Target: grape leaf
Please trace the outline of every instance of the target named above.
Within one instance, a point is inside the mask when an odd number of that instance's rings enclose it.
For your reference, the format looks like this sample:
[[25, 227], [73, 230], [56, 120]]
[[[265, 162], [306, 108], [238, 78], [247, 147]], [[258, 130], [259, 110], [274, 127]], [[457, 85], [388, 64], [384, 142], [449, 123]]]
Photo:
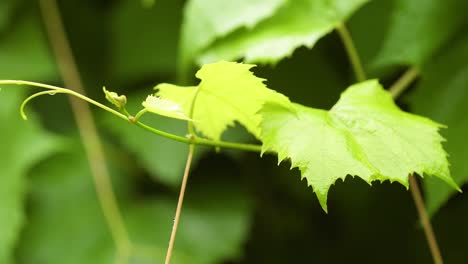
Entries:
[[12, 256], [13, 250], [23, 224], [24, 217], [23, 212], [23, 202], [25, 197], [26, 187], [25, 177], [31, 167], [55, 151], [58, 147], [58, 140], [41, 129], [35, 119], [31, 116], [28, 122], [23, 121], [20, 117], [18, 108], [24, 94], [21, 90], [5, 90], [0, 92], [0, 123], [3, 124], [0, 133], [1, 156], [0, 163], [0, 263], [9, 263]]
[[279, 162], [287, 158], [291, 159], [292, 166], [301, 169], [302, 175], [313, 188], [323, 209], [327, 212], [327, 196], [330, 186], [338, 179], [344, 180], [346, 175], [357, 176], [368, 182], [389, 180], [399, 182], [408, 188], [408, 175], [414, 172], [422, 176], [426, 174], [438, 177], [457, 189], [458, 187], [450, 176], [446, 155], [441, 143], [443, 139], [437, 132], [442, 126], [428, 119], [401, 111], [394, 103], [390, 94], [382, 88], [375, 79], [350, 86], [341, 96], [337, 104], [329, 111], [310, 108], [297, 104], [288, 106], [266, 103], [260, 112], [263, 117], [261, 122], [263, 151], [277, 151]]
[[245, 27], [249, 29], [253, 28], [259, 22], [273, 15], [287, 0], [240, 0], [236, 1], [224, 0], [213, 1], [207, 0], [191, 0], [186, 4], [184, 15], [184, 20], [182, 27], [180, 51], [181, 57], [181, 67], [184, 68], [188, 67], [198, 53], [212, 43], [218, 38], [224, 36], [238, 28]]
[[142, 104], [144, 108], [153, 113], [165, 116], [172, 118], [184, 120], [191, 120], [184, 112], [181, 106], [176, 102], [151, 95], [150, 94]]
[[465, 11], [468, 7], [468, 1], [452, 0], [443, 1], [435, 0], [416, 0], [412, 1], [402, 0], [396, 0], [395, 7], [393, 11], [389, 30], [383, 45], [373, 63], [375, 67], [398, 64], [422, 65], [446, 42], [459, 30], [466, 24], [466, 16]]
[[[65, 152], [50, 159], [39, 167], [31, 181], [31, 205], [29, 218], [20, 245], [17, 250], [18, 263], [27, 264], [40, 263], [57, 264], [66, 259], [68, 264], [102, 264], [121, 263], [116, 258], [115, 246], [112, 240], [101, 211], [83, 150], [75, 143]], [[237, 256], [248, 229], [250, 206], [247, 196], [237, 189], [221, 185], [205, 187], [207, 185], [189, 189], [181, 218], [173, 260], [173, 264], [188, 263], [200, 264], [217, 263], [223, 260]], [[132, 178], [123, 167], [110, 160], [114, 186], [117, 186], [120, 205], [133, 247], [131, 251], [131, 263], [163, 263], [170, 234], [177, 200], [161, 194], [155, 197], [135, 200], [129, 197], [128, 193], [132, 191], [127, 181]]]
[[[442, 132], [449, 139], [446, 145], [447, 151], [450, 156], [452, 176], [457, 184], [461, 185], [468, 182], [468, 167], [466, 160], [468, 153], [466, 146], [466, 135], [468, 135], [468, 120], [466, 116], [468, 108], [466, 103], [468, 99], [468, 39], [465, 34], [465, 37], [449, 47], [436, 58], [427, 64], [427, 67], [422, 68], [422, 77], [410, 98], [410, 102], [416, 113], [424, 115], [448, 125], [449, 129]], [[434, 214], [454, 193], [453, 189], [449, 188], [436, 179], [430, 179], [424, 182], [425, 196], [428, 210], [430, 214]]]
[[231, 60], [238, 59], [244, 57], [245, 62], [268, 63], [275, 63], [283, 58], [291, 55], [295, 49], [301, 46], [306, 46], [310, 48], [322, 37], [330, 32], [341, 22], [351, 15], [354, 11], [368, 1], [366, 0], [336, 0], [332, 1], [328, 0], [290, 0], [272, 16], [261, 22], [251, 30], [239, 30], [219, 40], [202, 52], [197, 61], [200, 64], [211, 62], [222, 59]]
[[[222, 134], [228, 126], [233, 126], [235, 121], [240, 122], [249, 132], [258, 137], [260, 132], [258, 125], [260, 121], [260, 116], [257, 112], [266, 101], [285, 103], [290, 102], [286, 97], [267, 88], [263, 83], [263, 79], [254, 76], [250, 69], [255, 65], [221, 61], [219, 62], [205, 65], [195, 74], [201, 81], [198, 86], [184, 87], [168, 84], [161, 84], [156, 87], [157, 91], [156, 95], [169, 100], [179, 103], [185, 111], [186, 115], [192, 117], [194, 125], [196, 129], [208, 137], [214, 139], [219, 140]], [[194, 97], [193, 116], [191, 116], [192, 104]]]

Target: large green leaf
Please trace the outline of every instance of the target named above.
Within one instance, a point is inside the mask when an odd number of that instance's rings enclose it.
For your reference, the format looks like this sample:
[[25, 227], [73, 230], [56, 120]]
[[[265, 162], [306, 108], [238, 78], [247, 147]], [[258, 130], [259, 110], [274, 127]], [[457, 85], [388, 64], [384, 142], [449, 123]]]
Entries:
[[348, 17], [358, 8], [368, 1], [366, 0], [290, 0], [271, 17], [261, 22], [251, 30], [246, 29], [237, 31], [218, 41], [211, 45], [201, 54], [197, 60], [200, 64], [211, 62], [221, 59], [232, 60], [238, 59], [243, 57], [246, 62], [271, 63], [275, 63], [283, 58], [291, 55], [295, 49], [301, 46], [306, 46], [310, 48], [322, 37], [333, 30], [339, 23], [344, 21]]
[[394, 103], [390, 94], [382, 88], [375, 79], [351, 86], [344, 92], [336, 105], [329, 111], [314, 109], [296, 104], [289, 105], [266, 104], [260, 112], [263, 117], [261, 122], [263, 151], [277, 151], [279, 161], [290, 158], [293, 167], [298, 167], [316, 193], [323, 208], [327, 210], [327, 196], [330, 186], [338, 179], [345, 179], [346, 175], [358, 176], [367, 182], [388, 180], [399, 182], [407, 187], [409, 173], [433, 175], [442, 179], [454, 188], [458, 188], [450, 176], [446, 154], [442, 147], [443, 138], [438, 133], [440, 125], [428, 119], [401, 111]]
[[393, 11], [389, 30], [387, 34], [383, 45], [375, 61], [375, 66], [382, 66], [394, 64], [401, 64], [420, 65], [424, 63], [440, 48], [459, 30], [467, 23], [465, 10], [468, 8], [468, 2], [461, 0], [449, 0], [445, 1], [433, 0], [415, 0], [411, 1], [403, 0], [396, 0], [395, 7]]
[[[282, 103], [289, 102], [286, 97], [267, 88], [263, 82], [265, 80], [254, 76], [250, 70], [254, 65], [222, 61], [219, 62], [205, 65], [198, 71], [196, 75], [201, 81], [198, 86], [186, 87], [182, 87], [169, 84], [161, 84], [156, 87], [157, 91], [156, 95], [164, 99], [168, 99], [175, 102], [178, 102], [185, 111], [186, 115], [192, 117], [194, 126], [207, 137], [218, 140], [221, 136], [228, 126], [233, 126], [236, 120], [245, 127], [249, 132], [258, 137], [260, 131], [258, 125], [261, 118], [257, 112], [266, 101]], [[192, 101], [194, 101], [193, 110], [193, 116], [191, 116], [192, 108]]]
[[[422, 69], [422, 78], [411, 97], [411, 103], [416, 113], [425, 115], [443, 123], [448, 125], [449, 129], [444, 131], [444, 134], [448, 140], [446, 144], [447, 151], [450, 156], [451, 169], [454, 180], [459, 185], [468, 182], [468, 165], [465, 160], [468, 155], [468, 150], [466, 142], [466, 135], [468, 135], [468, 119], [466, 115], [468, 108], [466, 103], [468, 99], [468, 38], [465, 37], [440, 54], [435, 60], [430, 62], [427, 67]], [[431, 179], [424, 182], [427, 206], [430, 213], [435, 213], [448, 199], [454, 193], [453, 189], [449, 188], [436, 179]]]
[[[76, 146], [65, 153], [55, 157], [38, 168], [32, 180], [30, 214], [20, 245], [17, 250], [18, 263], [44, 264], [67, 263], [107, 264], [117, 263], [114, 245], [102, 215], [86, 160], [82, 150]], [[249, 201], [238, 189], [223, 185], [209, 185], [191, 187], [187, 193], [174, 251], [173, 264], [187, 263], [202, 264], [217, 263], [226, 259], [237, 257], [249, 226]], [[131, 259], [128, 263], [149, 263], [154, 264], [163, 263], [167, 247], [176, 206], [176, 196], [170, 198], [164, 195], [158, 195], [153, 198], [138, 198], [129, 196], [131, 184], [115, 184], [123, 178], [132, 179], [114, 165], [113, 173], [114, 185], [120, 186], [119, 199], [132, 244]]]
[[191, 0], [186, 5], [182, 30], [180, 48], [182, 71], [187, 71], [186, 67], [190, 66], [194, 58], [198, 55], [200, 51], [212, 44], [216, 39], [224, 36], [234, 31], [235, 29], [243, 27], [250, 29], [254, 27], [259, 22], [273, 15], [287, 0], [242, 0], [238, 1], [222, 0], [213, 1], [207, 0]]
[[26, 192], [26, 188], [25, 176], [32, 166], [43, 159], [58, 147], [58, 142], [54, 137], [42, 130], [40, 128], [33, 117], [27, 123], [20, 118], [19, 111], [19, 106], [25, 93], [19, 90], [7, 90], [3, 87], [3, 91], [0, 91], [0, 122], [2, 125], [0, 132], [0, 144], [1, 148], [0, 159], [0, 263], [9, 263], [16, 242], [23, 225], [24, 215], [24, 207], [23, 203]]

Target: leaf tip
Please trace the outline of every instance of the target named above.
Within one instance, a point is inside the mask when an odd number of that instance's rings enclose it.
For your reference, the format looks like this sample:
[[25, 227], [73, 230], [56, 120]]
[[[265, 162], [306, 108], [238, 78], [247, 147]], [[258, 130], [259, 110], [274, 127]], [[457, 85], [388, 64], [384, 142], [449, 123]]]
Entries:
[[328, 214], [327, 199], [328, 191], [323, 192], [315, 191], [317, 197], [320, 205], [324, 211], [324, 212]]
[[262, 144], [260, 155], [261, 159], [262, 158], [264, 154], [269, 150]]

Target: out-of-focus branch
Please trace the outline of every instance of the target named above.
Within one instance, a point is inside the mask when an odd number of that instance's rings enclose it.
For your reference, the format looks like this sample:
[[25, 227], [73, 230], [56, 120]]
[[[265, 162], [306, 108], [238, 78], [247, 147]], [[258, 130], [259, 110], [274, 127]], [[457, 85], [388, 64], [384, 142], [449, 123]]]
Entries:
[[[91, 111], [87, 103], [71, 96], [69, 98], [80, 134], [86, 153], [88, 161], [95, 184], [98, 198], [107, 223], [117, 248], [118, 253], [120, 258], [126, 259], [130, 253], [130, 244], [127, 232], [113, 190], [109, 172], [104, 154], [102, 145], [97, 132]], [[65, 31], [56, 0], [39, 0], [40, 6], [44, 23], [52, 49], [56, 59], [58, 67], [66, 87], [84, 95], [85, 91], [80, 76], [71, 48], [67, 39]]]

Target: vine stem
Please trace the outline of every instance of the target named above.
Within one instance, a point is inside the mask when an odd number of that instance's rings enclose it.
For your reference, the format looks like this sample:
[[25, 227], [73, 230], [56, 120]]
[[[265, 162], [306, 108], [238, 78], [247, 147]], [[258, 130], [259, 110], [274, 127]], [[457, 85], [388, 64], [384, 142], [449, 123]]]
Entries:
[[200, 145], [212, 147], [227, 148], [247, 151], [256, 152], [261, 152], [261, 145], [247, 144], [228, 142], [208, 139], [199, 137], [191, 138], [184, 137], [159, 130], [148, 125], [140, 121], [135, 121], [135, 117], [123, 114], [105, 105], [72, 90], [60, 87], [34, 82], [19, 80], [0, 80], [0, 84], [26, 85], [51, 90], [50, 92], [41, 92], [34, 94], [27, 98], [21, 106], [20, 112], [24, 119], [26, 117], [24, 110], [26, 103], [32, 99], [40, 95], [58, 93], [71, 95], [83, 100], [104, 110], [122, 119], [132, 123], [154, 134], [176, 141], [188, 144]]
[[421, 192], [419, 188], [418, 183], [414, 175], [412, 175], [409, 180], [410, 182], [410, 188], [413, 199], [415, 203], [422, 226], [432, 255], [435, 264], [442, 264], [443, 260], [441, 254], [429, 217], [426, 209], [424, 203]]
[[174, 246], [177, 230], [180, 219], [181, 211], [185, 194], [189, 173], [193, 157], [194, 150], [195, 146], [191, 143], [189, 146], [189, 151], [184, 172], [183, 178], [177, 205], [176, 212], [172, 229], [171, 236], [169, 241], [169, 245], [167, 251], [165, 262], [165, 264], [170, 264], [170, 262]]
[[[425, 206], [421, 192], [416, 179], [414, 175], [410, 175], [409, 181], [411, 194], [415, 204], [425, 235], [433, 260], [434, 264], [442, 264], [443, 260], [439, 246], [432, 226], [430, 220], [429, 215]], [[416, 67], [412, 67], [405, 72], [390, 88], [389, 91], [394, 99], [398, 98], [402, 92], [406, 90], [409, 86], [419, 75], [419, 71]]]
[[337, 31], [341, 39], [344, 46], [350, 62], [356, 77], [357, 81], [362, 81], [366, 80], [366, 75], [361, 62], [355, 46], [352, 37], [344, 23], [339, 23], [336, 28]]
[[[434, 264], [442, 264], [443, 262], [439, 247], [433, 230], [427, 210], [423, 201], [422, 195], [419, 189], [417, 181], [412, 174], [409, 178], [410, 189], [417, 211], [424, 230], [425, 236], [429, 246]], [[352, 40], [351, 36], [344, 23], [340, 23], [337, 27], [337, 30], [344, 45], [356, 76], [359, 81], [365, 80], [365, 74], [360, 61], [359, 57]], [[401, 93], [408, 88], [411, 83], [418, 77], [420, 72], [417, 67], [412, 67], [405, 72], [389, 89], [389, 91], [395, 100]]]
[[[184, 172], [182, 183], [179, 196], [177, 207], [170, 239], [165, 260], [165, 264], [170, 264], [170, 262], [175, 242], [177, 230], [180, 218], [180, 216], [184, 199], [186, 187], [188, 179], [190, 168], [192, 161], [194, 150], [194, 145], [190, 143], [189, 147], [189, 151], [186, 166]], [[197, 87], [194, 94], [192, 101], [191, 101], [189, 117], [193, 120], [195, 107], [195, 103], [199, 93], [201, 87]], [[189, 137], [193, 140], [197, 138], [194, 127], [193, 122], [188, 121], [188, 133]]]
[[419, 76], [419, 69], [415, 67], [411, 67], [389, 88], [389, 91], [392, 95], [392, 97], [396, 98], [400, 96], [403, 91], [407, 89], [412, 82]]
[[[125, 263], [128, 258], [130, 253], [131, 245], [117, 202], [113, 189], [107, 164], [103, 149], [90, 108], [86, 103], [73, 97], [69, 97], [72, 109], [81, 137], [94, 181], [97, 194], [103, 213], [117, 249], [119, 262]], [[68, 40], [65, 31], [58, 6], [56, 0], [40, 0], [39, 2], [42, 15], [47, 34], [61, 74], [64, 82], [66, 86], [76, 90], [78, 94], [85, 94], [85, 92], [75, 59]]]

